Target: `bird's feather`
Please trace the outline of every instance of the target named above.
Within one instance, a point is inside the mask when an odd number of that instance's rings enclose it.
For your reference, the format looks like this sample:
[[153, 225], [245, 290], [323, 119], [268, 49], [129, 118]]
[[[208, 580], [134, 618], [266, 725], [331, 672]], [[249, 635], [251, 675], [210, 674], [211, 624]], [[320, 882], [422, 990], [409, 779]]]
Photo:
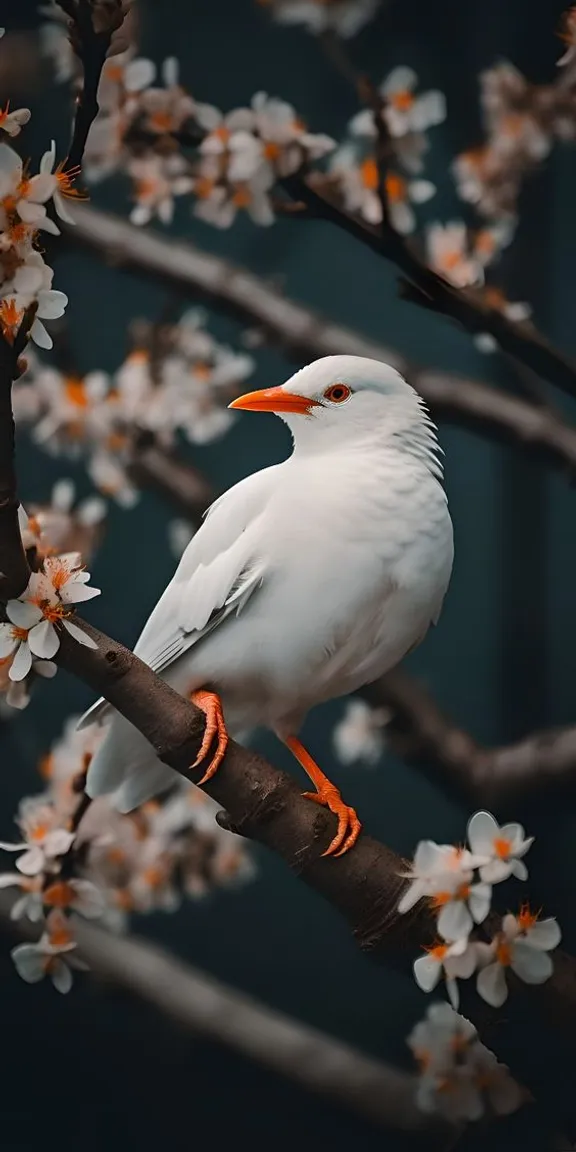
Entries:
[[[135, 648], [135, 653], [158, 674], [162, 674], [233, 613], [238, 614], [265, 579], [266, 566], [258, 547], [260, 516], [267, 503], [274, 468], [250, 477], [212, 504], [201, 528], [188, 546], [173, 579], [151, 615]], [[150, 786], [144, 787], [144, 772], [159, 785], [158, 792], [170, 784], [171, 772], [158, 761], [151, 747], [131, 724], [114, 714], [109, 732], [91, 762], [86, 789], [91, 796], [107, 793], [122, 784], [124, 791], [118, 803], [124, 811], [140, 801], [134, 799], [140, 787], [150, 796]], [[100, 700], [81, 718], [80, 728], [104, 717], [113, 710], [106, 701]]]

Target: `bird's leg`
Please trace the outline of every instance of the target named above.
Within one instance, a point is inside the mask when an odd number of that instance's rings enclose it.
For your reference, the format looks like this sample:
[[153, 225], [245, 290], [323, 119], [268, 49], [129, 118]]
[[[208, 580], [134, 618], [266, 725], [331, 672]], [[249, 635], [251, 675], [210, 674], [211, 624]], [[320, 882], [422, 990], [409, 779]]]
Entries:
[[206, 690], [198, 690], [191, 693], [190, 700], [206, 714], [206, 723], [201, 746], [197, 757], [191, 768], [197, 767], [207, 756], [214, 738], [217, 737], [217, 747], [202, 778], [198, 783], [200, 785], [204, 784], [215, 774], [223, 759], [227, 749], [229, 738], [226, 728], [220, 698], [216, 693]]
[[316, 792], [304, 792], [304, 797], [329, 808], [338, 817], [338, 826], [336, 834], [323, 855], [342, 855], [355, 844], [362, 827], [355, 810], [344, 802], [339, 791], [324, 774], [297, 737], [287, 737], [284, 741], [306, 772], [316, 787]]

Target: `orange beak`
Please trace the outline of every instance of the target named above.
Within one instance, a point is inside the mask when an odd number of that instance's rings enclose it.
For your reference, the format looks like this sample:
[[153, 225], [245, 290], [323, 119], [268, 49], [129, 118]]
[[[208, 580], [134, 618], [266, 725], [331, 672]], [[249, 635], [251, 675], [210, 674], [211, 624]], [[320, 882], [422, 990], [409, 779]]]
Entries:
[[281, 386], [247, 393], [237, 398], [229, 404], [229, 408], [234, 409], [279, 413], [285, 412], [307, 414], [316, 402], [305, 396], [288, 393]]

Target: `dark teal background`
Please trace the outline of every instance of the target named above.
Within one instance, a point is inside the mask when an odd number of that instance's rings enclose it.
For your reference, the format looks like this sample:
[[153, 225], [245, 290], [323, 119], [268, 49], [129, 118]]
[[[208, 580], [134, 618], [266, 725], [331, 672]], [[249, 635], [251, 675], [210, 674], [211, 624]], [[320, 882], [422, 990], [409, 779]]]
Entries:
[[[49, 987], [26, 988], [11, 969], [6, 940], [0, 953], [2, 1045], [12, 1071], [3, 1078], [2, 1148], [28, 1148], [58, 1129], [60, 1146], [148, 1147], [157, 1129], [164, 1141], [231, 1143], [328, 1145], [338, 1151], [382, 1135], [231, 1056], [181, 1034], [139, 1004], [86, 979], [63, 1003]], [[552, 475], [522, 457], [458, 429], [440, 427], [457, 548], [454, 575], [440, 626], [408, 663], [459, 723], [488, 744], [512, 738], [538, 725], [573, 722], [576, 547], [573, 527], [576, 496], [566, 476]], [[261, 856], [258, 880], [240, 893], [220, 894], [171, 916], [143, 918], [133, 926], [228, 982], [387, 1059], [406, 1060], [404, 1037], [427, 1003], [410, 980], [374, 967], [358, 953], [338, 916], [268, 856]], [[424, 87], [441, 87], [448, 97], [447, 124], [433, 131], [428, 173], [440, 188], [427, 217], [447, 220], [462, 213], [447, 168], [454, 155], [480, 138], [477, 72], [504, 56], [539, 83], [552, 81], [561, 46], [554, 34], [563, 5], [555, 0], [424, 0], [394, 1], [350, 44], [356, 63], [378, 81], [399, 62], [416, 67]], [[328, 225], [282, 220], [269, 231], [242, 220], [224, 234], [203, 225], [179, 209], [172, 232], [282, 282], [288, 294], [428, 365], [457, 370], [515, 388], [514, 374], [499, 358], [481, 356], [455, 326], [397, 300], [394, 270]], [[227, 109], [246, 102], [259, 88], [292, 101], [313, 129], [340, 136], [356, 107], [354, 94], [324, 59], [314, 38], [273, 24], [252, 0], [141, 0], [142, 52], [159, 62], [169, 53], [179, 56], [183, 81], [197, 98]], [[511, 297], [532, 301], [539, 325], [569, 353], [576, 353], [574, 271], [576, 251], [574, 150], [559, 148], [523, 190], [520, 236], [503, 263]], [[377, 771], [334, 764], [329, 735], [339, 704], [316, 711], [305, 728], [311, 749], [357, 807], [369, 830], [406, 855], [420, 837], [460, 839], [469, 813], [387, 752]], [[122, 640], [131, 644], [174, 568], [164, 531], [170, 514], [155, 498], [146, 495], [132, 513], [112, 509], [106, 540], [93, 566], [94, 581], [105, 590], [89, 617]], [[124, 357], [128, 324], [134, 316], [157, 317], [167, 293], [83, 256], [66, 255], [57, 263], [56, 284], [72, 298], [67, 314], [79, 366], [114, 370]], [[28, 711], [1, 731], [1, 836], [12, 835], [11, 815], [20, 796], [38, 787], [34, 766], [67, 717], [90, 702], [84, 687], [61, 674], [38, 693]], [[531, 882], [534, 899], [559, 916], [568, 942], [574, 944], [573, 815], [563, 811], [529, 811], [526, 819], [540, 838], [532, 854]], [[289, 449], [285, 429], [272, 418], [244, 417], [225, 439], [192, 454], [220, 488], [281, 457]], [[33, 121], [26, 138], [36, 158], [55, 134], [64, 153], [69, 119], [66, 89], [51, 85], [30, 94]], [[45, 499], [57, 477], [70, 473], [87, 492], [84, 475], [33, 450], [22, 436], [19, 463], [23, 499]], [[278, 383], [293, 369], [278, 353], [259, 350], [253, 387]], [[127, 186], [118, 178], [94, 189], [93, 203], [127, 213]], [[515, 1121], [492, 1148], [541, 1148], [541, 1135]], [[3, 2], [1, 23], [13, 28], [33, 26], [35, 4]], [[226, 340], [240, 341], [238, 327], [215, 316], [212, 329]], [[272, 761], [298, 771], [272, 740], [261, 743]], [[386, 1148], [403, 1147], [400, 1136], [384, 1138]], [[517, 819], [521, 803], [497, 815]]]

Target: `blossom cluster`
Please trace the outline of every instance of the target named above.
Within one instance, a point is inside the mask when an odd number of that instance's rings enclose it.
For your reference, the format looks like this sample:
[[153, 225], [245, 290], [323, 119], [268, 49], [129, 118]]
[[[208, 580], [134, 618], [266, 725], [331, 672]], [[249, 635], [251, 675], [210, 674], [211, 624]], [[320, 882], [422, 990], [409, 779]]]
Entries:
[[[436, 191], [434, 184], [418, 176], [423, 171], [423, 157], [428, 147], [426, 130], [443, 122], [446, 116], [445, 96], [438, 90], [417, 94], [418, 77], [412, 68], [399, 65], [381, 84], [378, 91], [382, 101], [381, 114], [389, 136], [392, 157], [387, 166], [385, 185], [390, 221], [393, 227], [403, 235], [414, 231], [417, 222], [413, 206], [429, 201]], [[373, 110], [365, 109], [352, 118], [348, 126], [347, 138], [330, 159], [330, 176], [345, 208], [372, 224], [381, 223], [382, 207], [378, 191], [379, 177], [374, 145], [378, 133]]]
[[88, 634], [71, 619], [76, 605], [83, 603], [100, 594], [100, 590], [89, 585], [90, 575], [85, 569], [79, 552], [70, 552], [59, 555], [49, 555], [37, 523], [21, 508], [19, 512], [22, 538], [25, 546], [40, 547], [37, 557], [41, 562], [40, 567], [31, 573], [28, 584], [19, 597], [8, 600], [5, 609], [7, 621], [0, 623], [0, 691], [6, 691], [6, 702], [11, 706], [22, 710], [29, 702], [29, 687], [35, 675], [52, 678], [58, 670], [52, 660], [59, 650], [62, 628], [84, 647], [96, 648], [96, 644]]
[[331, 32], [343, 38], [353, 37], [377, 12], [381, 0], [257, 0], [257, 2], [268, 9], [277, 22], [287, 25], [297, 24], [303, 26], [312, 33], [317, 34]]
[[38, 557], [63, 553], [80, 553], [86, 563], [93, 555], [99, 542], [107, 511], [107, 504], [100, 496], [91, 496], [76, 503], [74, 482], [67, 478], [62, 478], [54, 485], [48, 503], [27, 502], [27, 511], [19, 510], [20, 530], [25, 551], [34, 548]]
[[410, 882], [399, 903], [398, 912], [405, 913], [425, 897], [436, 918], [438, 940], [425, 948], [425, 955], [414, 962], [415, 980], [428, 993], [444, 978], [449, 998], [455, 1010], [459, 1002], [458, 979], [467, 979], [477, 972], [476, 987], [481, 997], [495, 1008], [501, 1006], [508, 997], [507, 973], [511, 971], [528, 984], [544, 983], [552, 974], [553, 964], [549, 953], [560, 943], [561, 935], [556, 918], [541, 919], [524, 903], [516, 915], [506, 914], [490, 941], [477, 939], [472, 934], [475, 926], [485, 923], [491, 907], [493, 886], [512, 876], [525, 881], [528, 874], [523, 858], [533, 842], [519, 823], [510, 823], [500, 827], [490, 812], [480, 811], [471, 816], [468, 826], [468, 848], [423, 841], [418, 845], [411, 870], [406, 875]]
[[416, 1101], [419, 1108], [425, 1113], [437, 1113], [454, 1123], [479, 1120], [488, 1108], [493, 1114], [506, 1115], [516, 1110], [526, 1096], [505, 1065], [499, 1063], [494, 1053], [481, 1043], [474, 1025], [446, 1003], [436, 1003], [430, 1006], [424, 1019], [416, 1025], [408, 1037], [407, 1042], [418, 1064], [420, 1072]]
[[78, 172], [66, 168], [63, 162], [56, 165], [55, 143], [42, 157], [38, 174], [32, 176], [17, 153], [6, 141], [6, 137], [15, 137], [31, 115], [27, 109], [16, 109], [10, 113], [8, 106], [0, 114], [0, 334], [12, 344], [28, 307], [35, 303], [36, 311], [29, 335], [42, 348], [52, 348], [52, 340], [43, 322], [63, 315], [67, 302], [66, 294], [52, 289], [53, 271], [46, 263], [39, 248], [41, 232], [60, 234], [54, 215], [66, 221], [70, 219], [65, 200], [79, 195], [73, 184]]
[[0, 888], [15, 888], [19, 894], [10, 913], [15, 920], [26, 918], [44, 926], [38, 943], [17, 945], [12, 954], [18, 973], [30, 983], [49, 975], [58, 991], [67, 992], [72, 984], [72, 968], [86, 967], [77, 959], [74, 914], [98, 920], [111, 931], [125, 931], [131, 914], [176, 910], [184, 896], [197, 900], [216, 887], [227, 887], [251, 879], [254, 870], [243, 839], [219, 827], [214, 818], [219, 806], [196, 787], [183, 781], [162, 802], [151, 801], [129, 815], [120, 815], [104, 796], [87, 805], [82, 793], [87, 770], [104, 732], [97, 724], [78, 731], [76, 717], [67, 722], [62, 736], [39, 766], [46, 790], [21, 802], [16, 819], [21, 839], [14, 843], [1, 842], [2, 850], [16, 854], [15, 871], [0, 874]]
[[212, 105], [197, 102], [180, 83], [178, 61], [172, 57], [165, 60], [158, 76], [155, 64], [147, 58], [134, 58], [130, 50], [106, 62], [99, 90], [100, 114], [92, 127], [85, 152], [85, 173], [88, 181], [98, 181], [119, 169], [131, 177], [135, 204], [130, 219], [141, 226], [156, 217], [166, 224], [172, 220], [176, 197], [192, 196], [194, 214], [218, 227], [228, 228], [241, 208], [261, 225], [271, 224], [275, 216], [270, 192], [277, 178], [292, 173], [302, 165], [326, 155], [335, 145], [329, 136], [311, 134], [290, 104], [261, 92], [254, 96], [250, 105], [225, 114]]
[[31, 425], [33, 440], [51, 454], [85, 459], [88, 473], [99, 492], [116, 500], [122, 507], [132, 507], [139, 494], [129, 474], [136, 436], [148, 431], [161, 446], [171, 447], [179, 431], [192, 443], [206, 443], [225, 433], [235, 418], [226, 406], [253, 369], [252, 357], [219, 344], [204, 327], [204, 314], [198, 310], [186, 312], [178, 323], [161, 326], [139, 324], [136, 345], [115, 374], [93, 371], [84, 376], [67, 374], [28, 355], [28, 370], [14, 388], [14, 410], [17, 423]]
[[549, 153], [555, 141], [573, 141], [576, 137], [576, 98], [574, 94], [574, 79], [576, 32], [574, 8], [565, 14], [561, 36], [567, 47], [559, 63], [563, 68], [553, 83], [545, 85], [531, 84], [513, 64], [503, 61], [480, 74], [480, 96], [485, 132], [485, 143], [465, 151], [456, 158], [453, 169], [461, 199], [474, 205], [481, 215], [492, 220], [515, 220], [520, 187], [524, 179]]

